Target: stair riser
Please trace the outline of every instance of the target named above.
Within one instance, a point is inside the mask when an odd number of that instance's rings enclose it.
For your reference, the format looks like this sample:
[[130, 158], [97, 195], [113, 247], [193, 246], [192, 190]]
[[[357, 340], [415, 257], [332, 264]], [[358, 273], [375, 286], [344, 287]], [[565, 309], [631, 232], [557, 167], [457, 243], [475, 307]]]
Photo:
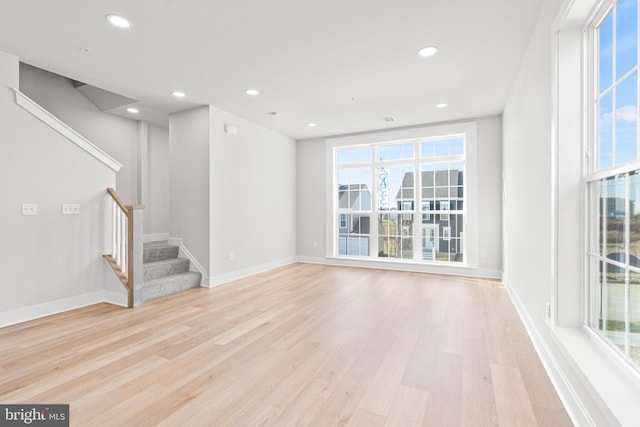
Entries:
[[176, 258], [176, 259], [161, 261], [160, 262], [148, 263], [144, 265], [144, 281], [151, 280], [166, 276], [185, 272], [189, 271], [190, 262], [188, 259], [180, 258]]
[[159, 247], [145, 247], [143, 250], [143, 263], [160, 261], [177, 258], [179, 253], [179, 247], [175, 246], [161, 246]]
[[201, 274], [193, 272], [187, 275], [177, 276], [168, 276], [162, 279], [155, 279], [152, 283], [144, 285], [143, 289], [142, 289], [144, 301], [147, 301], [178, 293], [190, 289], [195, 288], [200, 286]]

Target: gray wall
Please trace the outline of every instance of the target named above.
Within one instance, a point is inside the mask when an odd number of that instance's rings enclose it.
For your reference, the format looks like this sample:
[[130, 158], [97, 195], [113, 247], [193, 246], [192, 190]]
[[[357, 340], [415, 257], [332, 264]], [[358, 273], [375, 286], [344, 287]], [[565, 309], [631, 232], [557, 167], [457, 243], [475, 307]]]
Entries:
[[116, 190], [125, 203], [140, 203], [140, 197], [137, 186], [138, 168], [137, 163], [137, 145], [138, 137], [136, 121], [109, 114], [103, 112], [73, 87], [71, 81], [61, 76], [21, 63], [20, 68], [20, 90], [54, 115], [125, 166], [117, 174]]
[[[219, 109], [211, 107], [211, 261], [213, 284], [235, 274], [250, 273], [293, 259], [296, 255], [296, 142], [292, 139]], [[237, 135], [230, 135], [223, 130], [226, 123], [237, 128]], [[235, 259], [229, 260], [229, 252], [233, 252]]]
[[149, 124], [148, 129], [148, 139], [147, 162], [148, 179], [146, 191], [144, 217], [145, 220], [144, 225], [145, 234], [149, 234], [170, 233], [170, 227], [170, 157], [169, 134], [168, 129]]
[[[3, 243], [0, 247], [2, 266], [0, 313], [13, 310], [75, 297], [107, 289], [106, 277], [109, 271], [101, 255], [107, 252], [106, 238], [109, 224], [106, 188], [115, 185], [115, 172], [110, 169], [17, 105], [11, 87], [18, 88], [18, 58], [0, 52], [0, 136], [2, 140], [0, 144], [0, 224]], [[61, 203], [80, 203], [81, 215], [61, 215]], [[24, 202], [38, 203], [38, 216], [21, 216], [21, 206]], [[33, 315], [43, 314], [34, 309]]]
[[209, 205], [210, 196], [209, 183], [210, 109], [206, 106], [171, 115], [170, 120], [169, 142], [170, 162], [170, 197], [169, 201], [170, 229], [171, 237], [182, 238], [184, 245], [210, 276], [209, 256], [210, 252]]
[[[486, 256], [478, 258], [478, 268], [462, 270], [440, 268], [437, 272], [447, 272], [459, 274], [484, 275], [494, 276], [502, 271], [501, 230], [501, 173], [502, 165], [501, 144], [502, 140], [501, 133], [502, 122], [500, 116], [476, 119], [477, 129], [477, 163], [478, 218], [479, 224], [478, 247]], [[324, 139], [299, 141], [297, 158], [298, 178], [298, 225], [297, 229], [298, 255], [310, 261], [325, 262], [326, 246], [325, 240], [326, 208], [326, 160]], [[423, 267], [422, 271], [437, 271], [432, 267]]]

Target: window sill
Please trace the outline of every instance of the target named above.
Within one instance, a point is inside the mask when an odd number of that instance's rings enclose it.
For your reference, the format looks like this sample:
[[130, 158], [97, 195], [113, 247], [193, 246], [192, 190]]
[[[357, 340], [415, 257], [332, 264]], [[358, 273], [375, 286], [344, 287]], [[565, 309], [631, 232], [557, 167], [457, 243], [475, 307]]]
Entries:
[[409, 265], [422, 266], [426, 267], [433, 266], [449, 268], [475, 268], [470, 266], [465, 262], [454, 263], [444, 262], [437, 262], [439, 261], [424, 263], [416, 260], [410, 259], [386, 258], [381, 257], [377, 258], [373, 258], [352, 256], [328, 256], [325, 258], [336, 260], [363, 261], [373, 263], [389, 263]]
[[[640, 402], [640, 374], [633, 368], [598, 336], [588, 328], [549, 326], [552, 337], [564, 357], [569, 363], [578, 382], [572, 382], [574, 390], [581, 385], [587, 393], [580, 393], [580, 399], [585, 406], [594, 405], [598, 408], [585, 407], [585, 412], [594, 414], [594, 409], [612, 425], [611, 421], [615, 419], [622, 426], [638, 425], [638, 406]], [[585, 401], [585, 395], [591, 398], [591, 402]], [[595, 425], [603, 421], [592, 419]]]
[[323, 258], [307, 259], [309, 261], [332, 265], [402, 271], [447, 275], [492, 279], [500, 280], [502, 277], [502, 270], [484, 269], [480, 268], [463, 263], [452, 264], [440, 262], [434, 262], [427, 264], [417, 262], [413, 260], [375, 259], [371, 259], [355, 257], [345, 257], [327, 256]]

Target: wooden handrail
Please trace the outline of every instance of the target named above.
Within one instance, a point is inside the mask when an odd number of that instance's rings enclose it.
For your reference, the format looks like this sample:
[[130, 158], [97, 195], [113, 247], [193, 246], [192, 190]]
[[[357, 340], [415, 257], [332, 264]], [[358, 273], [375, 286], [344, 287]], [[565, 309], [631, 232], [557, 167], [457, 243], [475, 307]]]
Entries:
[[111, 195], [113, 199], [119, 207], [123, 210], [125, 214], [129, 215], [130, 209], [131, 209], [131, 205], [125, 205], [123, 201], [121, 200], [119, 196], [113, 188], [107, 188], [107, 192]]

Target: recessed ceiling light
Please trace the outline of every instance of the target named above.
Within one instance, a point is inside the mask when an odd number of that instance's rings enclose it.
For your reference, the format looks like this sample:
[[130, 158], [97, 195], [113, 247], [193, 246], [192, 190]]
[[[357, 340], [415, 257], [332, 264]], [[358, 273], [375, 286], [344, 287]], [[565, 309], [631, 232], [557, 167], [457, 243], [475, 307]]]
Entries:
[[437, 104], [435, 107], [440, 109], [448, 107], [448, 104], [446, 103], [439, 103], [441, 104]]
[[120, 28], [129, 28], [131, 25], [130, 21], [123, 17], [118, 15], [112, 14], [110, 14], [106, 16], [107, 21], [113, 25]]
[[88, 48], [84, 47], [80, 47], [78, 48], [80, 52], [86, 55], [89, 55], [91, 52], [92, 51]]
[[422, 48], [418, 51], [418, 55], [421, 57], [429, 57], [434, 55], [438, 52], [438, 48], [434, 46], [428, 46]]
[[255, 89], [247, 89], [245, 93], [251, 96], [257, 96], [259, 93], [259, 91]]
[[316, 123], [310, 122], [312, 123], [308, 123], [308, 127], [316, 127], [317, 125]]
[[127, 107], [127, 112], [134, 114], [138, 114], [139, 113], [139, 109], [133, 107], [129, 107], [128, 109]]
[[266, 114], [271, 116], [275, 116], [274, 117], [279, 115], [279, 113], [274, 111], [269, 111], [271, 112], [267, 112]]
[[385, 117], [382, 119], [386, 122], [393, 122], [394, 120], [394, 118], [390, 116], [386, 117]]
[[172, 91], [171, 93], [174, 97], [181, 98], [185, 97], [187, 95], [184, 92], [180, 91]]

